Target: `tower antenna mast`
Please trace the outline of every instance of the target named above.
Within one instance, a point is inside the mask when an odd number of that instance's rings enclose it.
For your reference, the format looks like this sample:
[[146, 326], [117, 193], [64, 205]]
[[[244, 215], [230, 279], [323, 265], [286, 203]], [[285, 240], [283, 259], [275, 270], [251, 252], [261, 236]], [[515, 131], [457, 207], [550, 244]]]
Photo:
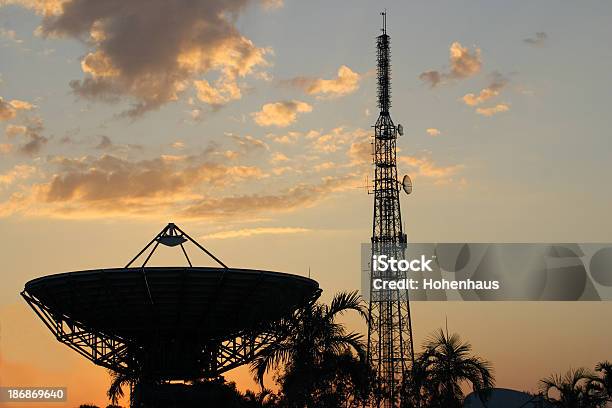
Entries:
[[[407, 239], [402, 227], [399, 193], [401, 184], [397, 179], [396, 146], [397, 137], [403, 133], [401, 125], [395, 126], [390, 116], [391, 94], [390, 37], [387, 33], [387, 10], [381, 13], [383, 18], [382, 33], [376, 38], [377, 54], [377, 95], [380, 112], [374, 127], [373, 159], [374, 171], [374, 194], [373, 228], [371, 240], [373, 256], [383, 254], [400, 259], [404, 258]], [[393, 280], [406, 279], [406, 273], [398, 271], [376, 271], [371, 268], [367, 354], [368, 363], [376, 370], [377, 379], [382, 383], [383, 396], [376, 402], [375, 407], [392, 408], [400, 405], [399, 389], [407, 371], [414, 360], [414, 352], [409, 299], [407, 290], [396, 290], [374, 291], [372, 283], [375, 279]]]

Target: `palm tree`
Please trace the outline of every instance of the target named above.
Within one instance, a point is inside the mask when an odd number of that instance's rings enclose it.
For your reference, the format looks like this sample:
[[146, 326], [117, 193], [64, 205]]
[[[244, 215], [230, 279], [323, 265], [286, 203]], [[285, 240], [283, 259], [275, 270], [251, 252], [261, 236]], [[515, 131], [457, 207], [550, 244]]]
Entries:
[[[361, 335], [353, 332], [347, 332], [342, 324], [335, 320], [347, 311], [357, 311], [362, 317], [367, 318], [367, 313], [357, 292], [343, 292], [336, 295], [328, 306], [317, 302], [306, 306], [293, 316], [276, 324], [274, 329], [279, 335], [279, 339], [267, 346], [251, 364], [252, 371], [263, 390], [264, 386], [264, 375], [270, 371], [282, 368], [282, 372], [277, 380], [280, 386], [282, 397], [287, 405], [294, 407], [326, 406], [331, 408], [336, 404], [329, 399], [358, 398], [364, 397], [363, 386], [367, 387], [368, 381], [364, 379], [367, 372], [365, 364], [365, 350]], [[349, 393], [354, 393], [353, 397], [347, 397]]]
[[597, 364], [595, 370], [602, 373], [603, 377], [600, 381], [601, 384], [606, 397], [609, 402], [612, 402], [612, 363], [606, 360]]
[[245, 407], [262, 408], [272, 407], [276, 407], [278, 398], [271, 390], [267, 389], [262, 389], [259, 393], [249, 390], [246, 391], [243, 398]]
[[441, 329], [429, 338], [423, 345], [424, 350], [417, 358], [409, 371], [402, 390], [402, 407], [441, 407], [448, 408], [461, 407], [464, 399], [462, 388], [464, 384], [469, 383], [474, 391], [478, 393], [482, 399], [486, 398], [487, 393], [494, 385], [494, 380], [491, 363], [477, 356], [471, 354], [472, 348], [470, 342], [463, 342], [457, 334], [448, 335]]
[[432, 403], [431, 398], [434, 392], [430, 388], [433, 383], [430, 383], [429, 360], [431, 350], [425, 349], [413, 362], [410, 368], [405, 374], [400, 390], [401, 400], [401, 408], [429, 407]]
[[[554, 374], [540, 381], [540, 387], [543, 394], [549, 402], [555, 406], [566, 408], [593, 408], [605, 406], [605, 400], [601, 401], [600, 388], [597, 384], [601, 380], [587, 369], [581, 368], [568, 370], [564, 375]], [[556, 398], [550, 392], [558, 394]]]
[[128, 386], [132, 386], [134, 378], [130, 375], [109, 370], [109, 373], [111, 377], [111, 384], [107, 391], [107, 395], [110, 400], [112, 404], [117, 404], [120, 398], [124, 397], [123, 387], [127, 385]]

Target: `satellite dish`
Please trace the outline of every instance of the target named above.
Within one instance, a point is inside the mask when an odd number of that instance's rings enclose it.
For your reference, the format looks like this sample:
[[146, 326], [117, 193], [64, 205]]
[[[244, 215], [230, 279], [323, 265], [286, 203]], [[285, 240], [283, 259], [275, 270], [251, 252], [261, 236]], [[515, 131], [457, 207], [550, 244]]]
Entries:
[[413, 185], [411, 180], [409, 176], [408, 175], [404, 175], [402, 182], [402, 187], [405, 193], [410, 195], [413, 189]]
[[403, 126], [400, 124], [397, 125], [397, 130], [400, 136], [403, 136], [404, 132], [403, 130]]

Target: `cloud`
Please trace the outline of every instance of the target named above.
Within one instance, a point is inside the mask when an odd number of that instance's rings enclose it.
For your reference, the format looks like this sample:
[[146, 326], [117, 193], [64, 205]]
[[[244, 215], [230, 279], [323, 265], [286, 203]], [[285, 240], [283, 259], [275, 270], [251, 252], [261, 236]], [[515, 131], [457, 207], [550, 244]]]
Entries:
[[209, 82], [205, 80], [197, 80], [193, 82], [197, 92], [197, 96], [199, 100], [215, 107], [219, 107], [226, 104], [230, 101], [240, 99], [242, 96], [240, 88], [236, 82], [225, 77], [221, 77], [217, 82], [215, 87], [211, 86]]
[[[237, 81], [268, 65], [266, 57], [271, 51], [257, 46], [238, 31], [235, 22], [253, 0], [220, 0], [178, 1], [156, 0], [106, 1], [102, 4], [99, 0], [22, 0], [17, 2], [43, 15], [40, 34], [49, 37], [64, 37], [82, 40], [90, 49], [80, 62], [85, 78], [70, 83], [73, 92], [84, 98], [111, 102], [126, 97], [134, 104], [124, 115], [135, 117], [179, 98], [183, 92], [193, 85], [201, 99], [214, 105], [241, 97]], [[214, 87], [201, 77], [215, 73], [219, 78]]]
[[338, 163], [334, 162], [324, 162], [314, 166], [314, 171], [318, 172], [335, 169], [338, 167]]
[[[116, 150], [111, 140], [101, 137], [104, 153], [99, 156], [68, 157], [50, 156], [40, 159], [37, 182], [30, 182], [0, 201], [0, 217], [14, 214], [55, 218], [95, 218], [108, 216], [155, 217], [176, 214], [191, 218], [222, 218], [226, 216], [239, 217], [244, 213], [250, 217], [268, 212], [291, 211], [312, 205], [333, 192], [342, 191], [351, 180], [350, 174], [287, 186], [271, 184], [259, 189], [267, 194], [248, 194], [251, 185], [274, 175], [296, 170], [288, 167], [275, 167], [267, 170], [253, 165], [236, 164], [235, 160], [249, 153], [268, 152], [268, 146], [254, 137], [227, 134], [235, 150], [219, 150], [217, 145], [211, 144], [200, 153], [190, 155], [178, 154], [168, 154], [146, 159], [136, 160], [108, 153]], [[281, 163], [287, 162], [287, 156], [273, 152], [269, 156], [270, 160]], [[226, 196], [227, 192], [244, 191], [244, 196]], [[225, 207], [212, 209], [204, 203], [216, 203]], [[24, 137], [20, 134], [13, 137]]]
[[39, 118], [32, 118], [27, 121], [25, 126], [23, 125], [9, 125], [6, 129], [6, 135], [11, 139], [22, 139], [22, 143], [17, 146], [17, 151], [22, 154], [30, 156], [39, 153], [49, 140], [48, 138], [42, 135], [44, 128], [42, 120]]
[[100, 142], [96, 146], [95, 148], [99, 150], [107, 150], [113, 147], [114, 145], [109, 137], [105, 135], [101, 135], [103, 136], [100, 136]]
[[334, 192], [352, 189], [355, 185], [356, 180], [355, 175], [350, 174], [342, 176], [325, 178], [318, 184], [301, 184], [274, 194], [256, 194], [225, 197], [216, 199], [212, 198], [204, 200], [185, 209], [181, 214], [187, 217], [202, 218], [213, 218], [233, 216], [251, 216], [257, 214], [288, 212], [301, 208], [310, 207]]
[[25, 101], [17, 100], [6, 101], [0, 96], [0, 121], [4, 121], [12, 119], [17, 115], [17, 111], [22, 110], [32, 110], [35, 106]]
[[302, 134], [299, 132], [293, 131], [289, 131], [288, 133], [281, 135], [269, 134], [265, 137], [267, 137], [273, 140], [274, 142], [282, 144], [292, 144], [296, 143], [299, 138]]
[[439, 129], [435, 128], [428, 128], [427, 127], [426, 132], [429, 136], [439, 136], [441, 133]]
[[476, 109], [476, 113], [488, 117], [490, 117], [496, 114], [504, 112], [509, 111], [510, 108], [508, 104], [504, 103], [501, 103], [494, 106], [485, 108], [478, 108]]
[[30, 110], [34, 108], [35, 106], [28, 102], [19, 100], [11, 100], [10, 103], [12, 107], [18, 110]]
[[462, 99], [465, 104], [469, 106], [476, 106], [486, 101], [499, 95], [502, 89], [507, 85], [508, 81], [504, 76], [497, 72], [493, 72], [491, 81], [489, 85], [485, 88], [480, 91], [478, 95], [471, 93], [464, 95]]
[[5, 134], [7, 137], [12, 138], [19, 135], [25, 134], [27, 131], [27, 127], [22, 125], [16, 125], [10, 124], [6, 126], [5, 130]]
[[20, 164], [21, 165], [16, 165], [11, 169], [3, 173], [0, 173], [0, 188], [5, 187], [12, 185], [15, 181], [20, 180], [24, 180], [30, 178], [36, 172], [36, 168], [30, 165]]
[[172, 147], [178, 150], [181, 150], [185, 148], [186, 146], [184, 142], [179, 140], [171, 144]]
[[317, 131], [310, 131], [306, 137], [312, 140], [311, 146], [315, 151], [323, 153], [331, 153], [336, 152], [342, 149], [349, 149], [354, 141], [369, 142], [368, 138], [372, 133], [360, 128], [350, 131], [343, 126], [339, 126], [324, 133]]
[[5, 5], [19, 5], [33, 10], [40, 14], [47, 16], [48, 15], [55, 15], [61, 13], [62, 8], [63, 4], [70, 0], [0, 0], [0, 6]]
[[279, 152], [275, 152], [270, 159], [270, 163], [275, 164], [282, 162], [286, 162], [290, 160], [285, 154]]
[[311, 231], [310, 229], [297, 227], [260, 227], [256, 228], [251, 228], [245, 229], [224, 231], [208, 234], [202, 237], [202, 239], [225, 239], [249, 237], [259, 235], [286, 235], [291, 234], [306, 233]]
[[15, 117], [16, 115], [16, 111], [12, 106], [10, 103], [6, 102], [0, 96], [0, 120], [3, 121], [11, 119]]
[[337, 72], [337, 77], [334, 79], [322, 79], [307, 77], [297, 77], [284, 82], [302, 89], [309, 95], [316, 95], [329, 98], [344, 96], [352, 93], [359, 88], [359, 85], [362, 78], [360, 74], [353, 71], [346, 65], [342, 65]]
[[125, 156], [128, 152], [133, 151], [143, 151], [145, 146], [138, 144], [117, 144], [112, 141], [108, 136], [104, 135], [100, 135], [98, 144], [94, 146], [94, 149], [109, 152], [113, 152], [121, 156]]
[[5, 38], [9, 40], [19, 44], [23, 43], [23, 40], [22, 40], [17, 37], [17, 33], [13, 30], [8, 30], [0, 27], [0, 38]]
[[250, 153], [256, 150], [263, 149], [267, 150], [269, 149], [268, 145], [264, 142], [250, 135], [242, 136], [237, 135], [233, 134], [229, 134], [234, 142], [239, 146], [243, 153]]
[[187, 166], [193, 158], [167, 158], [161, 157], [148, 161], [130, 162], [107, 155], [100, 158], [86, 158], [78, 159], [58, 158], [54, 160], [58, 168], [49, 180], [12, 194], [9, 199], [0, 203], [0, 217], [15, 214], [53, 218], [96, 218], [110, 216], [154, 218], [171, 214], [194, 219], [252, 219], [256, 216], [292, 211], [313, 206], [333, 193], [352, 189], [357, 179], [353, 174], [324, 178], [318, 183], [303, 183], [271, 193], [225, 196], [217, 194], [230, 188], [235, 179], [249, 180], [263, 176], [259, 169], [246, 166], [227, 166], [211, 163]]
[[478, 47], [471, 51], [466, 47], [464, 47], [458, 42], [453, 42], [450, 47], [449, 52], [450, 69], [447, 73], [433, 70], [422, 72], [419, 77], [423, 81], [429, 83], [432, 88], [436, 87], [446, 79], [456, 80], [470, 77], [480, 72], [482, 66], [481, 55], [481, 51]]
[[262, 3], [265, 9], [269, 10], [274, 9], [282, 8], [284, 5], [284, 0], [262, 0]]
[[299, 113], [306, 113], [312, 111], [312, 106], [304, 102], [294, 100], [292, 101], [285, 101], [273, 103], [268, 103], [262, 106], [261, 111], [252, 113], [251, 115], [256, 123], [260, 126], [269, 126], [286, 127], [295, 122]]
[[443, 179], [448, 179], [460, 171], [465, 166], [461, 165], [441, 166], [436, 165], [430, 158], [425, 156], [421, 157], [411, 156], [399, 156], [397, 159], [398, 163], [409, 166], [416, 171], [416, 176], [421, 176], [440, 180]]
[[481, 58], [481, 51], [476, 47], [471, 54], [468, 48], [464, 47], [458, 42], [454, 42], [450, 48], [451, 77], [460, 79], [461, 78], [466, 78], [476, 74], [480, 71], [482, 65]]
[[371, 140], [359, 140], [352, 143], [349, 149], [348, 154], [352, 164], [370, 164], [372, 161], [373, 148]]
[[282, 167], [274, 167], [271, 169], [271, 173], [277, 176], [280, 176], [288, 172], [292, 171], [296, 170], [295, 169], [289, 166], [284, 166]]
[[55, 166], [55, 171], [47, 177], [47, 182], [33, 185], [30, 192], [29, 205], [37, 207], [39, 211], [55, 212], [69, 214], [93, 214], [124, 213], [128, 215], [140, 212], [153, 212], [203, 197], [200, 189], [205, 185], [207, 191], [230, 186], [240, 181], [265, 177], [262, 170], [252, 166], [229, 166], [209, 160], [208, 155], [192, 156], [173, 156], [163, 155], [150, 160], [130, 161], [106, 154], [98, 158], [88, 156], [78, 159], [59, 157], [53, 158], [51, 164]]
[[437, 86], [442, 80], [442, 75], [439, 71], [429, 70], [431, 71], [426, 71], [422, 73], [419, 75], [419, 79], [430, 84], [430, 87], [433, 88]]
[[523, 39], [523, 42], [530, 45], [537, 46], [543, 46], [546, 41], [548, 37], [548, 35], [544, 32], [536, 32], [535, 37], [531, 37]]

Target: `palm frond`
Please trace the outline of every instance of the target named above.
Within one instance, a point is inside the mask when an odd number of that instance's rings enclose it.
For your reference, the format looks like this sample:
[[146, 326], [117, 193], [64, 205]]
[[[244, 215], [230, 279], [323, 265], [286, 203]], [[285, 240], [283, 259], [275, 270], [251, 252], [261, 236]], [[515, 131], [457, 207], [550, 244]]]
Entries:
[[352, 292], [341, 292], [335, 295], [332, 301], [326, 310], [326, 314], [328, 317], [333, 318], [337, 315], [342, 314], [347, 311], [352, 310], [357, 311], [360, 315], [363, 318], [367, 321], [368, 318], [367, 309], [361, 297], [356, 290]]

